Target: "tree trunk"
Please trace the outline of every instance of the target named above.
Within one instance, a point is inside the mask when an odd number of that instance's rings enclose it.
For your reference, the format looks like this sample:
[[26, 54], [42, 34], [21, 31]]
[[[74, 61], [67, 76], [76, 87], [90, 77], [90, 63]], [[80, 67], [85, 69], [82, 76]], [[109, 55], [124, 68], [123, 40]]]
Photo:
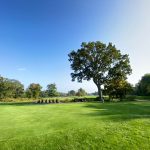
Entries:
[[102, 95], [102, 90], [100, 85], [97, 85], [98, 89], [99, 100], [103, 103], [104, 103], [103, 94]]

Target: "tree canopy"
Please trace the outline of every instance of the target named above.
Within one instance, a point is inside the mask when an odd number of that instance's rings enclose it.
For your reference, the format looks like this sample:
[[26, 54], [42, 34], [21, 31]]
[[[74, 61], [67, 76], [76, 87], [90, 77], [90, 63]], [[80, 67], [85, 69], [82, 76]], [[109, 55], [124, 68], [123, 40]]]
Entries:
[[75, 96], [76, 94], [77, 93], [73, 90], [68, 91], [68, 94], [66, 95], [71, 96]]
[[136, 93], [137, 95], [146, 96], [150, 96], [150, 74], [145, 74], [141, 79], [136, 86]]
[[125, 99], [125, 95], [131, 93], [133, 90], [133, 86], [128, 82], [125, 80], [117, 79], [113, 80], [115, 79], [111, 80], [109, 80], [106, 84], [104, 88], [105, 93], [108, 95], [109, 95], [109, 100], [113, 100], [113, 98], [119, 98], [121, 101], [124, 97]]
[[41, 88], [40, 84], [35, 83], [31, 83], [27, 89], [26, 93], [28, 98], [38, 98], [40, 95], [42, 87]]
[[81, 44], [81, 48], [76, 51], [71, 51], [68, 56], [69, 56], [69, 61], [70, 61], [73, 72], [71, 73], [72, 81], [75, 81], [76, 78], [78, 82], [82, 82], [82, 80], [91, 80], [91, 78], [96, 85], [98, 89], [98, 93], [101, 101], [103, 101], [102, 95], [102, 91], [101, 86], [104, 85], [110, 80], [117, 78], [122, 79], [126, 79], [127, 75], [131, 74], [131, 68], [130, 64], [129, 57], [127, 54], [123, 55], [121, 53], [111, 42], [107, 45], [99, 41], [95, 42], [87, 42], [89, 43], [84, 42]]
[[22, 97], [24, 93], [24, 87], [22, 83], [17, 80], [5, 78], [1, 76], [0, 77], [0, 99], [7, 98], [15, 98]]
[[87, 93], [84, 89], [80, 88], [80, 90], [79, 88], [76, 94], [78, 96], [83, 96], [87, 95]]
[[57, 88], [55, 83], [51, 84], [48, 84], [47, 86], [47, 90], [46, 90], [49, 97], [50, 97], [58, 96]]

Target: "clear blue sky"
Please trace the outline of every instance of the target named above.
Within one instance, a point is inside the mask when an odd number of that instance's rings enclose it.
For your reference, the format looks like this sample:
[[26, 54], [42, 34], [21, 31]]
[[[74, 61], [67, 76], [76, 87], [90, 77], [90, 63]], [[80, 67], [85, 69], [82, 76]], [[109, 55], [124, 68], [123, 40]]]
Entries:
[[149, 18], [150, 10], [150, 4], [149, 0], [80, 0], [6, 0], [1, 0], [0, 3], [0, 74], [3, 76], [20, 80], [26, 87], [32, 82], [41, 84], [45, 88], [48, 83], [56, 83], [59, 91], [66, 92], [71, 89], [77, 90], [78, 88], [82, 87], [89, 92], [92, 92], [97, 90], [95, 85], [91, 82], [82, 82], [84, 83], [71, 82], [71, 78], [70, 75], [71, 71], [67, 56], [70, 51], [80, 48], [81, 42], [95, 41], [99, 40], [105, 43], [112, 42], [124, 53], [128, 53], [130, 55], [131, 63], [133, 70], [133, 74], [129, 77], [129, 81], [133, 84], [137, 82], [144, 73], [150, 72], [150, 41], [149, 43], [150, 35], [150, 16]]

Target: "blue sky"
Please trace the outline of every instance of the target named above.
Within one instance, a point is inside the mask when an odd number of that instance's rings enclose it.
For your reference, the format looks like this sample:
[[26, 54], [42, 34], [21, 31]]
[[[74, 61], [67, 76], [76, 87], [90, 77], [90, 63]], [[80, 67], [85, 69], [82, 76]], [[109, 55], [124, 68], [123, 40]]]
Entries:
[[150, 4], [149, 0], [112, 0], [114, 1], [106, 0], [49, 0], [1, 0], [0, 4], [0, 74], [3, 76], [20, 80], [26, 87], [32, 82], [41, 84], [45, 88], [48, 83], [56, 83], [59, 91], [66, 92], [71, 89], [77, 90], [78, 88], [83, 87], [87, 92], [92, 92], [97, 90], [95, 85], [91, 82], [82, 82], [84, 83], [71, 82], [71, 78], [70, 75], [71, 71], [67, 56], [70, 51], [80, 48], [81, 42], [96, 41], [101, 41], [105, 43], [112, 42], [124, 53], [129, 54], [133, 71], [133, 74], [129, 77], [129, 81], [133, 84], [137, 83], [143, 74], [150, 72], [150, 41], [149, 43], [150, 35], [150, 16], [149, 18], [150, 10]]

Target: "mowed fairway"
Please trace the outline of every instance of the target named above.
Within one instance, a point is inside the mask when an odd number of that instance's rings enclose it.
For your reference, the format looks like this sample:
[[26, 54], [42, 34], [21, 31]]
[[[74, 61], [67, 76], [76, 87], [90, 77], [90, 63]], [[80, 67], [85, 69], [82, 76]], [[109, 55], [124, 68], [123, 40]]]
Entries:
[[81, 150], [99, 150], [103, 149], [124, 150], [128, 149], [133, 150], [150, 150], [150, 102], [125, 102], [123, 103], [107, 103], [103, 104], [99, 103], [83, 103], [61, 104], [48, 104], [46, 105], [17, 103], [9, 104], [0, 104], [0, 150], [54, 150]]

